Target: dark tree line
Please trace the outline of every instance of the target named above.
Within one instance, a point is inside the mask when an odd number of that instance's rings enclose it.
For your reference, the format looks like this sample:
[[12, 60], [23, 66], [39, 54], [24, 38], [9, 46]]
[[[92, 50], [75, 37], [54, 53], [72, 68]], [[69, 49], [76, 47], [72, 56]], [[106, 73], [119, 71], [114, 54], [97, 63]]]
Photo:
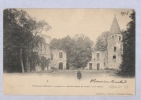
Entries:
[[127, 24], [127, 28], [126, 31], [123, 32], [123, 59], [122, 63], [120, 67], [121, 70], [119, 72], [120, 75], [127, 76], [135, 76], [135, 11], [133, 11], [133, 13], [129, 16], [131, 19], [131, 21]]
[[52, 50], [53, 49], [57, 49], [64, 50], [66, 52], [67, 56], [67, 65], [69, 66], [73, 66], [75, 68], [84, 68], [91, 59], [91, 53], [93, 49], [93, 41], [90, 40], [90, 38], [85, 36], [81, 34], [82, 35], [76, 35], [75, 38], [71, 38], [70, 36], [65, 37], [61, 39], [53, 39], [50, 44]]
[[27, 67], [31, 67], [36, 60], [38, 59], [38, 55], [37, 54], [33, 52], [33, 49], [39, 45], [36, 44], [40, 43], [44, 43], [45, 44], [44, 38], [43, 38], [37, 35], [40, 34], [44, 29], [44, 31], [48, 31], [51, 27], [49, 26], [47, 22], [43, 21], [38, 21], [38, 22], [27, 13], [26, 12], [22, 10], [12, 9], [4, 9], [3, 14], [3, 35], [4, 37], [3, 41], [4, 45], [3, 44], [4, 58], [4, 63], [3, 61], [4, 66], [3, 67], [4, 71], [9, 72], [25, 72], [27, 68]]

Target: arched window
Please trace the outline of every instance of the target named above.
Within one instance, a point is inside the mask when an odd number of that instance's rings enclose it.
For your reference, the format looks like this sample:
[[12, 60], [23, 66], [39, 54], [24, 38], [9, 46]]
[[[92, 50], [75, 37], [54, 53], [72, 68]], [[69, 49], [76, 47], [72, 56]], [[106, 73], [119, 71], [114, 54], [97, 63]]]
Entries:
[[119, 42], [121, 40], [121, 36], [119, 36]]
[[62, 70], [63, 68], [63, 63], [61, 61], [59, 64], [59, 69]]
[[116, 52], [116, 47], [114, 47], [114, 52]]
[[113, 59], [116, 59], [116, 55], [115, 56], [114, 54]]

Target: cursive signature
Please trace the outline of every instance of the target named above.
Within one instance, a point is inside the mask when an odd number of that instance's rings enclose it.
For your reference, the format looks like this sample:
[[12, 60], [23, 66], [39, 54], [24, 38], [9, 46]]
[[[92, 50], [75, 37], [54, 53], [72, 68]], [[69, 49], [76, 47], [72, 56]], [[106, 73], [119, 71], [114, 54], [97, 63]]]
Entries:
[[90, 83], [127, 83], [127, 80], [109, 80], [111, 81], [107, 80], [102, 80], [92, 79], [91, 78]]

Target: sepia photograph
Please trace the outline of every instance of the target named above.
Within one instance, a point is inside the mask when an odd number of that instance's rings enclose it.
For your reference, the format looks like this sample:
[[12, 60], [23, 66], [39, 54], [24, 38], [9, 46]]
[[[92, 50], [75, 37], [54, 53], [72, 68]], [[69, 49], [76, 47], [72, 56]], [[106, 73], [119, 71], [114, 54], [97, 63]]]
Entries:
[[130, 96], [135, 95], [135, 35], [135, 17], [136, 13], [134, 9], [76, 9], [60, 9], [22, 8], [4, 8], [3, 11], [3, 93], [13, 95], [82, 95], [91, 95], [126, 96]]

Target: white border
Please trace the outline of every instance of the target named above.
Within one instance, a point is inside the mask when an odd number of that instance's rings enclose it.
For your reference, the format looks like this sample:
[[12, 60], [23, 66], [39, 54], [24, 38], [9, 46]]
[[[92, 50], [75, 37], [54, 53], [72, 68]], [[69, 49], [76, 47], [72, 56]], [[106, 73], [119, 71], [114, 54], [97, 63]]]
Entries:
[[[0, 100], [50, 100], [48, 99], [55, 100], [62, 100], [60, 99], [67, 100], [79, 100], [79, 99], [83, 100], [87, 99], [88, 100], [93, 100], [91, 99], [98, 100], [137, 100], [141, 100], [141, 39], [141, 0], [76, 0], [37, 0], [0, 0], [0, 68], [1, 66], [0, 75]], [[7, 95], [3, 95], [2, 89], [2, 85], [3, 65], [3, 18], [3, 9], [6, 8], [130, 8], [135, 9], [136, 13], [136, 95], [134, 96], [127, 96], [129, 97], [123, 96], [122, 97], [116, 96], [17, 96]]]

